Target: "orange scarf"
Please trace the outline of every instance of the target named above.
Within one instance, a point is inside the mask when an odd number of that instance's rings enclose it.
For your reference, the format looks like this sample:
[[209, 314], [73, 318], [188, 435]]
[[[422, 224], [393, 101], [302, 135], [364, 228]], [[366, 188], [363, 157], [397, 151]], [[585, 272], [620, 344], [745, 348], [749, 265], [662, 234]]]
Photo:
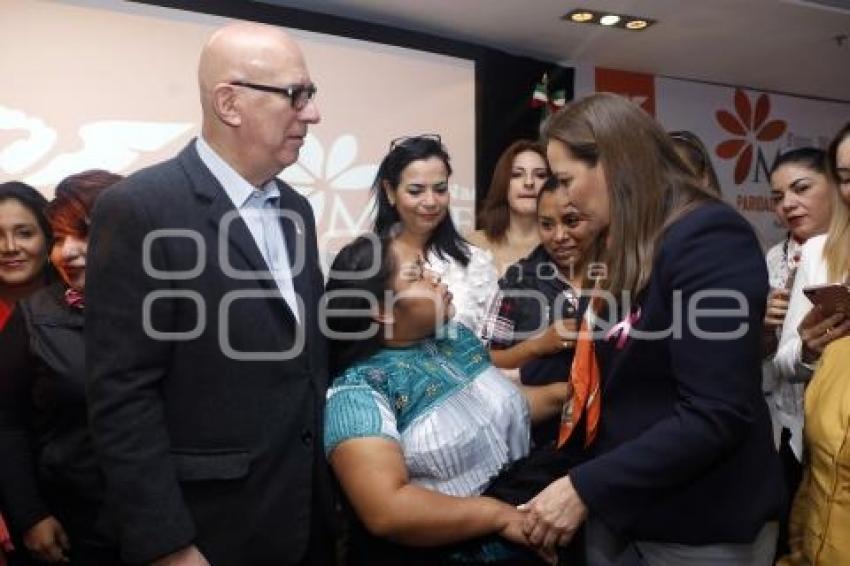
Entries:
[[562, 413], [557, 446], [561, 447], [567, 442], [581, 418], [583, 411], [586, 415], [586, 427], [585, 447], [589, 446], [596, 437], [601, 409], [600, 372], [595, 352], [595, 345], [592, 334], [592, 328], [587, 324], [587, 315], [582, 321], [577, 339], [570, 375], [570, 382], [572, 386], [572, 395], [565, 403]]

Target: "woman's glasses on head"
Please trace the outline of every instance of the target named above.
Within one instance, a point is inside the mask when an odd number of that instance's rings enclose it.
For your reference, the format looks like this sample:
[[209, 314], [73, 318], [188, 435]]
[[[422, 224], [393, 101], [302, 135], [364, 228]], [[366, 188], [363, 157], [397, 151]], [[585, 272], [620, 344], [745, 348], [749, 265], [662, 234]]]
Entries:
[[441, 146], [441, 138], [439, 134], [419, 134], [421, 135], [399, 137], [391, 140], [389, 147], [390, 151], [398, 147], [405, 147], [421, 141], [431, 141]]

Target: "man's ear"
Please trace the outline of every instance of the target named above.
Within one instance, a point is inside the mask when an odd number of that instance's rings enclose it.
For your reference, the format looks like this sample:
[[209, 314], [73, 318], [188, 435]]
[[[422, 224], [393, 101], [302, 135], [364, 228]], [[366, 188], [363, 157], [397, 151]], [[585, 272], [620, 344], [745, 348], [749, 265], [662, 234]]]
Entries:
[[393, 189], [391, 185], [387, 180], [382, 180], [382, 189], [384, 190], [388, 200], [391, 206], [395, 207], [395, 194]]
[[239, 103], [235, 86], [227, 84], [219, 84], [214, 89], [212, 95], [212, 105], [216, 114], [222, 122], [231, 127], [237, 127], [241, 125], [242, 121], [241, 109]]

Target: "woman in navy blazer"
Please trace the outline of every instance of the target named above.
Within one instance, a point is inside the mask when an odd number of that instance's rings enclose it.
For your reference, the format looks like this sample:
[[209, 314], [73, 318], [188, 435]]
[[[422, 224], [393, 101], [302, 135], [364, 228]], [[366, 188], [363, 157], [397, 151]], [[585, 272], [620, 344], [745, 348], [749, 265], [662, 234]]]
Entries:
[[[588, 458], [526, 504], [526, 532], [534, 543], [547, 546], [566, 543], [587, 518], [588, 564], [772, 564], [782, 495], [779, 465], [772, 443], [769, 415], [760, 390], [759, 339], [768, 288], [766, 269], [756, 237], [744, 218], [696, 184], [660, 126], [637, 106], [617, 95], [596, 94], [568, 105], [546, 123], [547, 154], [554, 174], [570, 194], [581, 215], [599, 228], [605, 247], [606, 272], [595, 288], [605, 299], [597, 302], [594, 341], [600, 372], [601, 411], [595, 435], [587, 434]], [[582, 434], [594, 428], [588, 404], [575, 431]]]

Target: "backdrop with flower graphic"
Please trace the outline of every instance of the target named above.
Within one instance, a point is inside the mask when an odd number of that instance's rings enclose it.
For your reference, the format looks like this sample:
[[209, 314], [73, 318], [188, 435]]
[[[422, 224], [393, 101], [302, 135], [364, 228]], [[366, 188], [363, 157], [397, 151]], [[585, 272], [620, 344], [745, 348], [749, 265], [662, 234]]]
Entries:
[[716, 156], [726, 160], [734, 159], [735, 163], [733, 179], [735, 184], [741, 185], [748, 179], [759, 148], [759, 143], [767, 143], [777, 141], [787, 130], [787, 121], [779, 119], [770, 119], [770, 95], [762, 93], [757, 96], [754, 112], [750, 97], [743, 89], [735, 89], [734, 104], [735, 113], [722, 109], [716, 112], [717, 123], [732, 137], [716, 146]]
[[741, 88], [735, 88], [657, 77], [655, 81], [656, 91], [657, 117], [668, 130], [688, 129], [697, 134], [712, 153], [712, 159], [722, 187], [724, 198], [753, 223], [765, 248], [784, 238], [786, 230], [777, 220], [771, 203], [768, 173], [778, 155], [789, 149], [805, 146], [825, 147], [843, 123], [850, 119], [850, 104], [802, 98]]
[[736, 88], [609, 69], [579, 67], [576, 76], [576, 95], [580, 97], [596, 90], [610, 91], [625, 95], [654, 115], [667, 130], [690, 130], [699, 136], [709, 150], [722, 188], [724, 199], [734, 206], [755, 226], [764, 247], [769, 246], [785, 237], [785, 228], [779, 224], [771, 205], [768, 172], [776, 158], [782, 151], [803, 146], [825, 147], [836, 132], [850, 117], [850, 103], [834, 102], [782, 95], [743, 88]]
[[[69, 174], [97, 166], [125, 174], [175, 155], [199, 131], [200, 113], [196, 82], [198, 53], [209, 34], [229, 19], [147, 5], [91, 0], [2, 0], [4, 17], [0, 21], [0, 50], [10, 55], [0, 59], [0, 72], [12, 82], [0, 94], [0, 182], [13, 179], [30, 182], [51, 198], [55, 184]], [[329, 35], [291, 30], [301, 45], [317, 90], [322, 122], [311, 127], [297, 163], [280, 175], [310, 200], [317, 222], [321, 247], [329, 253], [369, 227], [373, 217], [370, 190], [377, 167], [393, 138], [420, 133], [439, 133], [452, 156], [452, 213], [462, 230], [472, 230], [474, 213], [475, 153], [475, 65], [473, 61]]]

